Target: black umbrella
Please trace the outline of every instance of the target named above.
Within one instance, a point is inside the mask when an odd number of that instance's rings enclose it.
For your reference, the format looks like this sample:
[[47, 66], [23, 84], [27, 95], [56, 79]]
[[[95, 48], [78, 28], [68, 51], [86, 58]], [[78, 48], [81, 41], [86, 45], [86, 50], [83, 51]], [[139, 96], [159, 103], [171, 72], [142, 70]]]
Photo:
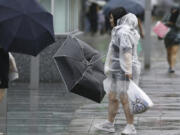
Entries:
[[105, 94], [105, 92], [103, 88], [103, 81], [105, 77], [103, 70], [103, 66], [102, 59], [101, 55], [94, 49], [88, 45], [84, 42], [74, 37], [68, 36], [64, 43], [56, 53], [54, 56], [55, 60], [55, 61], [60, 72], [61, 78], [62, 78], [67, 89], [69, 91], [82, 96], [90, 99], [96, 102], [100, 103], [103, 98]]
[[138, 2], [139, 1], [131, 0], [110, 0], [103, 9], [106, 16], [107, 15], [108, 15], [111, 10], [118, 7], [123, 7], [129, 12], [134, 14], [140, 18], [141, 19], [143, 19], [144, 13], [144, 9], [143, 5]]
[[35, 56], [42, 50], [47, 46], [53, 43], [54, 41], [53, 19], [52, 15], [49, 13], [43, 8], [42, 8], [36, 0], [0, 0], [0, 45], [7, 51], [8, 51], [27, 54]]

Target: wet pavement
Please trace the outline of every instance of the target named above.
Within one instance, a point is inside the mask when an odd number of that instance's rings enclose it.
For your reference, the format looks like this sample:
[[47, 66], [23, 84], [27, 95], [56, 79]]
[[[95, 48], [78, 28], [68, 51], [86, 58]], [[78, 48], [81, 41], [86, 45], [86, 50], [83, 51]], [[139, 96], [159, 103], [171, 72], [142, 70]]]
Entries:
[[82, 104], [83, 99], [80, 97], [73, 94], [67, 94], [62, 84], [48, 84], [50, 85], [44, 84], [42, 85], [40, 90], [33, 90], [25, 89], [26, 84], [16, 86], [16, 89], [13, 88], [8, 90], [8, 116], [7, 120], [8, 124], [7, 130], [8, 128], [8, 135], [60, 135], [63, 133], [67, 133], [68, 126], [73, 118], [74, 118], [74, 114], [75, 110], [79, 108]]
[[[141, 82], [140, 85], [143, 90], [147, 93], [154, 102], [155, 106], [147, 112], [143, 114], [135, 115], [135, 125], [137, 129], [137, 135], [180, 135], [180, 103], [179, 105], [180, 99], [180, 72], [177, 72], [176, 75], [169, 75], [164, 67], [167, 64], [163, 62], [158, 62], [153, 66], [151, 71], [143, 71], [141, 78]], [[73, 135], [83, 134], [84, 135], [105, 135], [110, 133], [108, 133], [96, 130], [93, 125], [98, 122], [104, 121], [107, 117], [107, 107], [108, 103], [106, 97], [101, 105], [91, 102], [80, 107], [76, 112], [75, 118], [72, 121], [70, 125], [69, 131]], [[115, 121], [116, 133], [111, 135], [120, 135], [120, 133], [126, 125], [125, 117], [121, 106], [120, 109], [120, 114], [118, 114]]]
[[[94, 123], [104, 121], [107, 117], [107, 108], [108, 102], [106, 96], [101, 104], [97, 104], [91, 101], [77, 95], [66, 93], [65, 89], [62, 83], [54, 84], [41, 84], [40, 89], [38, 90], [30, 90], [27, 84], [12, 84], [11, 88], [8, 91], [8, 116], [7, 120], [8, 126], [8, 135], [110, 135], [110, 133], [99, 131], [94, 128]], [[137, 135], [180, 135], [180, 65], [180, 56], [176, 68], [176, 74], [171, 75], [167, 73], [168, 66], [167, 66], [165, 50], [162, 41], [158, 41], [155, 37], [153, 40], [152, 59], [151, 70], [142, 70], [140, 85], [145, 92], [150, 96], [155, 104], [154, 107], [144, 114], [136, 115], [135, 120], [135, 125], [137, 129]], [[122, 107], [120, 107], [120, 114], [117, 115], [115, 123], [116, 131], [113, 135], [120, 135], [121, 130], [123, 129], [126, 123]], [[107, 35], [100, 37], [93, 41], [92, 38], [84, 37], [84, 39], [89, 40], [96, 44], [96, 40], [99, 44], [103, 40], [104, 44], [107, 44], [109, 38]], [[100, 46], [94, 46], [99, 49], [104, 48], [103, 54], [107, 48], [107, 46]], [[140, 60], [143, 60], [142, 56]]]

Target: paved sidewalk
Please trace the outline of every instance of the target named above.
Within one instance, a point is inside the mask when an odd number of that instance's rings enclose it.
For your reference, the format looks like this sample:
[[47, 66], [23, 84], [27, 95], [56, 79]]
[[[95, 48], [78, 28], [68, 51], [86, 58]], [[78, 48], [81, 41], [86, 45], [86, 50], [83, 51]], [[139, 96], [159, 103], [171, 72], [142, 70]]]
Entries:
[[[155, 104], [155, 106], [147, 112], [143, 114], [137, 115], [135, 118], [135, 125], [137, 129], [138, 135], [180, 135], [180, 102], [179, 104], [180, 98], [180, 70], [173, 75], [169, 75], [167, 72], [167, 67], [165, 62], [156, 62], [150, 71], [143, 71], [140, 85], [145, 92], [150, 96]], [[69, 135], [105, 135], [109, 133], [96, 130], [94, 127], [94, 123], [104, 121], [107, 117], [107, 96], [101, 104], [97, 104], [90, 102], [80, 107], [76, 112], [75, 117], [72, 121], [69, 127]], [[117, 132], [111, 135], [120, 135], [121, 130], [123, 129], [126, 123], [124, 114], [121, 106], [121, 112], [116, 118], [115, 125]]]
[[[94, 123], [104, 121], [107, 116], [107, 106], [108, 102], [106, 96], [101, 104], [97, 104], [91, 101], [74, 94], [66, 94], [62, 85], [58, 84], [56, 85], [50, 84], [48, 85], [46, 84], [38, 90], [29, 90], [24, 88], [24, 85], [18, 87], [12, 88], [8, 90], [8, 135], [111, 135], [111, 134], [102, 131], [98, 131], [93, 127]], [[180, 89], [180, 70], [173, 75], [169, 75], [167, 72], [167, 66], [166, 62], [162, 61], [154, 61], [151, 71], [143, 71], [140, 84], [143, 89], [152, 99], [155, 104], [155, 106], [147, 112], [141, 115], [137, 115], [135, 119], [135, 123], [138, 133], [137, 135], [180, 135]], [[116, 128], [117, 132], [112, 135], [120, 135], [120, 132], [124, 127], [126, 123], [123, 111], [121, 108], [121, 112], [116, 118]], [[176, 67], [180, 67], [179, 63]]]
[[[94, 130], [93, 124], [105, 120], [107, 116], [107, 106], [108, 102], [106, 96], [101, 104], [97, 104], [91, 101], [77, 95], [65, 93], [65, 89], [62, 83], [57, 84], [42, 84], [39, 90], [29, 90], [28, 86], [27, 84], [17, 85], [13, 85], [8, 91], [8, 120], [7, 118], [8, 126], [8, 135], [111, 135], [111, 134], [105, 132]], [[180, 65], [180, 54], [178, 57], [178, 61], [176, 74], [170, 76], [167, 72], [166, 54], [162, 41], [158, 41], [155, 37], [153, 40], [152, 55], [152, 68], [148, 71], [142, 70], [140, 85], [143, 89], [152, 99], [155, 104], [155, 106], [147, 112], [141, 115], [137, 115], [135, 119], [135, 123], [138, 133], [137, 135], [180, 135]], [[104, 44], [108, 45], [109, 36], [105, 35], [102, 37], [97, 36], [92, 39], [87, 37], [85, 39], [94, 44], [97, 49], [104, 49], [102, 53], [106, 52], [107, 46], [103, 46]], [[117, 132], [112, 135], [120, 135], [120, 132], [124, 127], [126, 123], [123, 111], [121, 108], [121, 112], [116, 119], [116, 128]], [[97, 43], [102, 43], [103, 40], [103, 44], [95, 44]]]
[[[143, 114], [137, 115], [135, 118], [135, 125], [137, 129], [138, 135], [180, 135], [180, 76], [180, 54], [178, 54], [176, 69], [176, 74], [171, 75], [167, 73], [168, 66], [166, 60], [166, 51], [164, 47], [163, 41], [159, 41], [153, 34], [152, 41], [152, 61], [150, 70], [142, 70], [141, 78], [140, 83], [141, 88], [149, 95], [155, 104], [155, 106], [147, 112]], [[88, 104], [85, 104], [78, 109], [77, 109], [75, 113], [75, 118], [71, 122], [69, 126], [68, 133], [66, 134], [75, 135], [105, 135], [109, 133], [96, 130], [94, 127], [94, 123], [104, 121], [107, 117], [107, 110], [108, 102], [106, 96], [102, 104], [97, 104], [93, 102], [89, 102]], [[111, 135], [120, 135], [120, 133], [126, 124], [125, 117], [121, 106], [121, 113], [117, 115], [115, 123], [116, 128], [117, 132]], [[101, 43], [99, 38], [94, 37], [93, 42], [97, 43]], [[91, 40], [86, 37], [87, 42]], [[96, 46], [96, 48], [101, 48], [101, 46]], [[143, 51], [141, 55], [141, 61], [142, 59]]]

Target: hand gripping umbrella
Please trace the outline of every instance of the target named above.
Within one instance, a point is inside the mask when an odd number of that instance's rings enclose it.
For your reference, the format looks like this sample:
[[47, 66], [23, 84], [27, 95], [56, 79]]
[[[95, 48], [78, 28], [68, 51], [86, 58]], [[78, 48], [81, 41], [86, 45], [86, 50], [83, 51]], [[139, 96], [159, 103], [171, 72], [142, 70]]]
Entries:
[[84, 42], [74, 37], [68, 36], [64, 43], [56, 53], [54, 56], [55, 61], [58, 68], [60, 72], [61, 77], [63, 80], [67, 90], [71, 92], [90, 99], [96, 102], [100, 103], [103, 98], [105, 94], [105, 92], [103, 88], [103, 81], [105, 77], [103, 70], [103, 65], [102, 61], [101, 56], [96, 50], [92, 48]]
[[9, 51], [14, 52], [27, 54], [35, 56], [46, 47], [54, 42], [54, 41], [53, 18], [51, 14], [47, 12], [44, 8], [42, 8], [36, 0], [0, 0], [0, 45], [5, 51]]

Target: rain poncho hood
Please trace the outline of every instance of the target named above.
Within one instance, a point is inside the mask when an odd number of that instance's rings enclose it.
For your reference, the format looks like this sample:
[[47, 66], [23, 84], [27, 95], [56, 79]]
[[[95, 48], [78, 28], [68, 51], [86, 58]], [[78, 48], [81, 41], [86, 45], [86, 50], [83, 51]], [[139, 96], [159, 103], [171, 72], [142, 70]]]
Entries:
[[123, 27], [124, 29], [125, 27], [134, 28], [135, 30], [136, 26], [137, 28], [138, 22], [137, 18], [134, 14], [130, 13], [124, 16], [120, 19], [118, 19], [117, 24], [118, 25], [114, 28], [122, 27], [121, 28]]
[[105, 66], [105, 73], [106, 75], [110, 73], [112, 74], [115, 73], [120, 73], [120, 75], [131, 74], [133, 74], [132, 71], [133, 68], [137, 68], [139, 65], [139, 63], [137, 53], [137, 46], [140, 36], [136, 28], [138, 24], [138, 22], [137, 18], [134, 14], [130, 13], [129, 13], [117, 20], [117, 26], [114, 27], [112, 31], [111, 40], [109, 47], [108, 52], [106, 59]]

